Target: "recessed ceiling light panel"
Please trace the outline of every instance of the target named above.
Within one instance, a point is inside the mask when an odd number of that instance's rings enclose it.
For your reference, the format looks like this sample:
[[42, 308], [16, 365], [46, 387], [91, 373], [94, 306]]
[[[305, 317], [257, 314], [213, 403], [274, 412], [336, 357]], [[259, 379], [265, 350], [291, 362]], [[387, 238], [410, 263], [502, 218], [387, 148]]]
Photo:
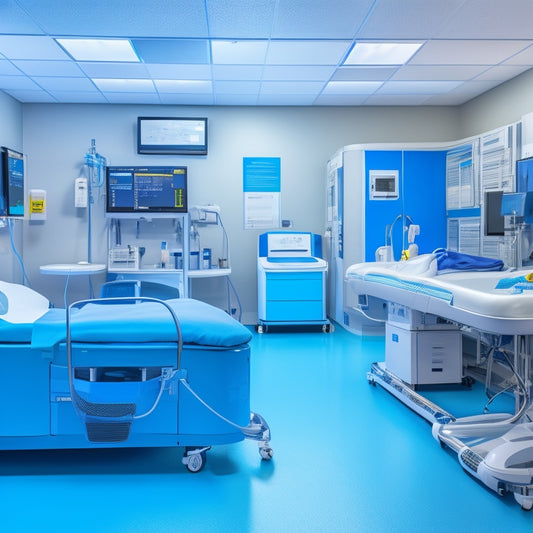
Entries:
[[64, 39], [56, 39], [59, 45], [63, 47], [76, 61], [105, 61], [128, 62], [140, 62], [129, 40], [121, 39], [74, 39], [66, 38]]
[[406, 63], [417, 51], [421, 47], [423, 43], [403, 43], [385, 42], [381, 43], [375, 42], [364, 42], [355, 44], [345, 61], [343, 65], [401, 65]]

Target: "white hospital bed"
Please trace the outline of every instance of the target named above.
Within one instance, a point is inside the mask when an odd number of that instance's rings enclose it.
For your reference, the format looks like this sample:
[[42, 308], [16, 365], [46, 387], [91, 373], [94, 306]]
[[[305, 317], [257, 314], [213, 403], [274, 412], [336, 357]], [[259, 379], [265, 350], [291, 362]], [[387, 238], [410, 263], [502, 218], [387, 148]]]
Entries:
[[[437, 440], [455, 450], [464, 469], [500, 495], [510, 491], [523, 509], [530, 510], [533, 506], [533, 410], [531, 406], [531, 357], [533, 341], [533, 283], [525, 280], [530, 271], [498, 271], [482, 272], [462, 271], [439, 273], [435, 255], [429, 254], [404, 262], [353, 264], [347, 271], [345, 281], [356, 296], [360, 310], [379, 309], [371, 318], [386, 320], [390, 318], [390, 307], [399, 306], [419, 318], [411, 321], [410, 327], [424, 329], [426, 323], [456, 326], [464, 335], [476, 338], [490, 358], [496, 353], [505, 357], [507, 366], [512, 369], [510, 382], [516, 398], [516, 409], [514, 413], [484, 414], [458, 419], [426, 399], [411, 385], [390, 371], [385, 363], [374, 363], [367, 376], [370, 383], [380, 385], [420, 415], [433, 424], [432, 433]], [[382, 306], [368, 305], [371, 300], [382, 302]], [[394, 340], [386, 336], [386, 346]]]

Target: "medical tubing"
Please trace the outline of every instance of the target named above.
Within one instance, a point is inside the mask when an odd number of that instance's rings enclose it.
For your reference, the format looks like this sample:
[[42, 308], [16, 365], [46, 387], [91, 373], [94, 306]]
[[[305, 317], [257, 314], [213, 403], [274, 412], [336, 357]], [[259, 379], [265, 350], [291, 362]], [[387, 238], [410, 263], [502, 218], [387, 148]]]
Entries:
[[74, 371], [72, 365], [72, 344], [70, 322], [71, 309], [74, 307], [82, 307], [88, 303], [105, 304], [109, 303], [114, 304], [119, 304], [131, 302], [135, 303], [142, 302], [154, 302], [162, 304], [170, 312], [176, 328], [178, 344], [177, 353], [177, 367], [175, 371], [170, 372], [170, 376], [165, 379], [164, 374], [161, 374], [161, 384], [159, 392], [154, 403], [150, 409], [146, 412], [132, 418], [137, 419], [147, 416], [153, 412], [157, 406], [163, 393], [166, 382], [173, 378], [175, 374], [180, 370], [181, 362], [181, 356], [183, 344], [182, 334], [178, 318], [174, 310], [165, 302], [156, 298], [144, 297], [118, 297], [116, 298], [105, 298], [93, 300], [81, 300], [73, 303], [67, 308], [66, 317], [66, 337], [68, 376], [69, 388], [72, 397], [76, 393], [73, 378]]
[[[236, 290], [232, 282], [229, 277], [228, 275], [227, 278], [227, 282], [229, 286], [232, 290], [236, 298], [239, 310], [238, 320], [241, 321], [242, 315], [242, 305], [240, 299]], [[229, 309], [229, 313], [231, 316], [231, 309]], [[230, 302], [230, 308], [231, 306], [231, 300]]]
[[375, 322], [382, 323], [386, 323], [387, 321], [386, 319], [382, 319], [374, 318], [369, 315], [360, 307], [356, 307], [355, 309], [368, 319]]
[[263, 427], [259, 424], [255, 424], [246, 426], [241, 426], [228, 419], [219, 413], [202, 399], [190, 386], [187, 382], [185, 378], [180, 378], [179, 380], [188, 391], [205, 407], [216, 416], [228, 424], [238, 429], [246, 435], [249, 436], [254, 436], [258, 434], [263, 431]]
[[8, 218], [8, 224], [10, 239], [11, 247], [15, 255], [21, 266], [22, 273], [23, 279], [23, 286], [25, 283], [25, 279], [28, 283], [28, 286], [31, 287], [31, 284], [26, 272], [23, 260], [16, 249], [13, 236], [13, 219]]

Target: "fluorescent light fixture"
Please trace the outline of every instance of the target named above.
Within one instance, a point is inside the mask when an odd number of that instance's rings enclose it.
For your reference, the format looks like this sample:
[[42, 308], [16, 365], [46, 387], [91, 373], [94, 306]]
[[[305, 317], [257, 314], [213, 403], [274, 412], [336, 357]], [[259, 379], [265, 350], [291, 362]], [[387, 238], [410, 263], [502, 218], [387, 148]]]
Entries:
[[65, 39], [55, 39], [76, 61], [106, 61], [129, 62], [140, 62], [129, 40], [121, 39], [73, 39], [67, 38]]
[[343, 65], [401, 65], [407, 62], [417, 51], [421, 47], [423, 43], [399, 43], [387, 42], [383, 43], [371, 42], [366, 42], [355, 44], [345, 61]]

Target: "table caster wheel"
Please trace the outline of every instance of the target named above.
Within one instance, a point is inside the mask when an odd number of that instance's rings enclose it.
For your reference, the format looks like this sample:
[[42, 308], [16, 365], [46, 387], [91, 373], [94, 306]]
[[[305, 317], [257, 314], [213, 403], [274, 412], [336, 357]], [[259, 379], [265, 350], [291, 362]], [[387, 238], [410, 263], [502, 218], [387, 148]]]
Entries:
[[268, 447], [262, 447], [260, 448], [259, 449], [259, 453], [262, 459], [263, 460], [268, 461], [272, 458], [273, 454], [274, 453], [272, 448]]
[[193, 473], [197, 473], [201, 471], [205, 466], [207, 457], [205, 451], [198, 452], [198, 453], [186, 451], [182, 461], [185, 465], [189, 472]]

